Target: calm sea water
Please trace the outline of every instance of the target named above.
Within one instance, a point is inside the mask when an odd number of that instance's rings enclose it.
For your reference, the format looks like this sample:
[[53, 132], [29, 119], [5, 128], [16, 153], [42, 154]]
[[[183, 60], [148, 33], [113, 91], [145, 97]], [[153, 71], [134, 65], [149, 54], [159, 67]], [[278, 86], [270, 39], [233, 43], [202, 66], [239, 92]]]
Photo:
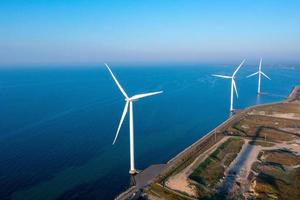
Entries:
[[[104, 67], [83, 68], [15, 69], [0, 69], [0, 199], [42, 200], [61, 199], [111, 199], [117, 194], [127, 188], [130, 182], [128, 174], [129, 164], [129, 150], [128, 117], [124, 122], [118, 141], [114, 146], [111, 145], [124, 105], [124, 99], [109, 74]], [[173, 66], [142, 67], [122, 67], [112, 66], [113, 71], [129, 95], [159, 90], [164, 90], [164, 93], [135, 102], [134, 107], [136, 158], [136, 165], [138, 169], [143, 169], [152, 164], [166, 162], [186, 147], [215, 127], [228, 117], [230, 81], [211, 77], [212, 73], [225, 74], [229, 75], [234, 71], [234, 66], [208, 66], [204, 65], [182, 66]], [[259, 103], [264, 103], [282, 100], [291, 90], [294, 85], [300, 84], [300, 68], [281, 66], [265, 66], [264, 70], [273, 80], [262, 79], [262, 91], [268, 93], [258, 99], [256, 95], [257, 77], [246, 79], [245, 76], [256, 71], [256, 67], [247, 65], [238, 73], [237, 84], [239, 92], [239, 99], [235, 99], [235, 108], [242, 108]]]

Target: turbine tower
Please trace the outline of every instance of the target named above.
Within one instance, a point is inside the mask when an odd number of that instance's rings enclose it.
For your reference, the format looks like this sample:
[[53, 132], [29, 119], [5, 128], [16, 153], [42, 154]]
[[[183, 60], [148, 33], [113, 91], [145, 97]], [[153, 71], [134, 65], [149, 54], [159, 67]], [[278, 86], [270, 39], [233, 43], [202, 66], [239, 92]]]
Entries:
[[233, 112], [234, 111], [233, 106], [233, 91], [234, 89], [237, 97], [238, 99], [238, 94], [236, 85], [235, 80], [235, 76], [240, 68], [241, 68], [245, 61], [245, 59], [244, 59], [234, 72], [232, 75], [233, 76], [217, 75], [213, 74], [212, 76], [228, 79], [231, 79], [231, 86], [230, 101], [230, 112]]
[[162, 91], [148, 93], [138, 94], [131, 97], [128, 97], [128, 96], [114, 75], [109, 66], [105, 63], [106, 66], [115, 82], [121, 92], [125, 98], [125, 105], [117, 130], [115, 137], [112, 144], [114, 145], [116, 141], [123, 122], [126, 115], [129, 109], [129, 119], [130, 139], [130, 169], [129, 173], [132, 175], [136, 174], [137, 172], [136, 168], [135, 170], [134, 151], [134, 133], [133, 114], [133, 102], [138, 100], [142, 98], [158, 94], [164, 92]]
[[258, 74], [258, 88], [257, 93], [260, 94], [261, 94], [261, 75], [265, 76], [267, 79], [271, 80], [266, 74], [262, 72], [261, 67], [262, 69], [262, 57], [260, 60], [259, 69], [258, 71], [246, 77], [248, 78], [257, 74]]

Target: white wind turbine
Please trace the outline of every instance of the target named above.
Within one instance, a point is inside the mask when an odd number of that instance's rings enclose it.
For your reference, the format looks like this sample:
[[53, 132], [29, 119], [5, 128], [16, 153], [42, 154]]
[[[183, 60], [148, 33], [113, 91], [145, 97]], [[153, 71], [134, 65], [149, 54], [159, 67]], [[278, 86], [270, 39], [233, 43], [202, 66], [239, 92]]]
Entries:
[[138, 94], [131, 97], [128, 97], [128, 96], [118, 81], [109, 67], [105, 62], [105, 64], [115, 82], [121, 92], [125, 98], [125, 106], [119, 124], [115, 137], [113, 141], [113, 144], [115, 144], [117, 138], [124, 119], [128, 111], [128, 107], [129, 109], [129, 119], [130, 139], [130, 169], [129, 173], [132, 175], [136, 174], [137, 172], [136, 168], [135, 170], [134, 153], [134, 135], [133, 116], [133, 102], [145, 97], [154, 95], [164, 92], [162, 91], [148, 93]]
[[241, 68], [245, 61], [245, 59], [244, 59], [234, 72], [232, 75], [232, 76], [217, 75], [213, 74], [212, 76], [228, 79], [231, 79], [231, 87], [230, 102], [230, 111], [232, 112], [234, 111], [233, 106], [233, 90], [235, 90], [236, 95], [238, 98], [238, 94], [235, 81], [235, 76], [239, 69]]
[[258, 88], [257, 93], [260, 94], [261, 92], [261, 75], [265, 76], [267, 79], [271, 80], [266, 74], [262, 72], [261, 67], [262, 69], [262, 57], [260, 60], [259, 69], [258, 71], [246, 77], [248, 78], [257, 74], [258, 74]]

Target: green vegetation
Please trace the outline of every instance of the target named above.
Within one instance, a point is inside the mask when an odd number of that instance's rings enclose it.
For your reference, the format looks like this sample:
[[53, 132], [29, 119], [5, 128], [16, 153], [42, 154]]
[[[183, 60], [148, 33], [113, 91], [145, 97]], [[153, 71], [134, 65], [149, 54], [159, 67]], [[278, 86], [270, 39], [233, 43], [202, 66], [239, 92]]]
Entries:
[[260, 140], [252, 140], [254, 141], [250, 141], [249, 144], [254, 145], [258, 145], [264, 147], [271, 147], [275, 145], [274, 143]]
[[260, 111], [265, 111], [269, 113], [277, 112], [282, 113], [296, 113], [300, 114], [300, 110], [299, 105], [295, 104], [294, 104], [279, 103], [274, 105], [270, 105], [264, 106], [259, 108]]
[[170, 169], [162, 175], [157, 178], [157, 182], [159, 182], [163, 184], [167, 179], [169, 177], [178, 173], [192, 163], [199, 155], [207, 150], [223, 138], [225, 136], [221, 133], [217, 133], [215, 139], [215, 135], [212, 135], [200, 144], [198, 145], [192, 150], [188, 153], [187, 153], [179, 159], [176, 161], [174, 163]]
[[[258, 145], [262, 147], [273, 147], [279, 142], [287, 141], [288, 145], [296, 145], [299, 135], [295, 132], [300, 130], [300, 120], [287, 118], [293, 113], [300, 114], [300, 108], [298, 102], [292, 103], [281, 103], [264, 106], [260, 106], [243, 111], [237, 114], [227, 123], [220, 128], [217, 133], [217, 139], [212, 135], [191, 148], [172, 162], [166, 172], [156, 179], [156, 182], [161, 184], [152, 184], [146, 193], [150, 194], [158, 199], [167, 199], [176, 200], [189, 199], [189, 194], [163, 187], [165, 181], [170, 176], [174, 175], [189, 166], [198, 156], [202, 154], [211, 147], [225, 135], [230, 135], [231, 137], [214, 150], [204, 161], [199, 164], [189, 176], [189, 182], [195, 187], [199, 199], [205, 200], [212, 199], [243, 199], [243, 187], [244, 181], [236, 181], [234, 186], [231, 191], [224, 196], [217, 188], [220, 181], [225, 175], [225, 171], [237, 156], [241, 149], [244, 142], [243, 138], [249, 139], [249, 145]], [[275, 199], [300, 200], [300, 166], [300, 155], [285, 149], [265, 150], [269, 148], [263, 148], [264, 150], [259, 153], [258, 158], [258, 162], [253, 163], [252, 170], [247, 178], [255, 192], [250, 194], [249, 199]]]
[[300, 163], [300, 156], [295, 154], [292, 152], [288, 150], [283, 149], [280, 149], [276, 150], [262, 151], [259, 155], [258, 159], [264, 162], [278, 163], [282, 165], [290, 166], [299, 165]]
[[[198, 166], [189, 177], [189, 178], [197, 183], [197, 188], [201, 189], [202, 186], [209, 190], [214, 188], [221, 178], [224, 176], [225, 168], [229, 166], [232, 161], [234, 160], [241, 149], [244, 142], [243, 140], [239, 138], [231, 137], [223, 143]], [[204, 196], [198, 191], [200, 197]]]
[[227, 156], [224, 160], [224, 166], [229, 166], [232, 161], [237, 157], [237, 153], [230, 153], [232, 154], [227, 154]]
[[295, 136], [285, 131], [279, 129], [283, 127], [288, 128], [293, 128], [298, 127], [300, 121], [298, 120], [287, 119], [279, 118], [274, 117], [273, 119], [268, 116], [262, 116], [265, 114], [281, 113], [285, 114], [291, 113], [300, 114], [300, 109], [299, 105], [295, 104], [278, 103], [278, 104], [269, 105], [265, 106], [260, 106], [253, 109], [248, 110], [246, 114], [238, 120], [233, 123], [231, 127], [229, 126], [226, 131], [228, 134], [241, 136], [262, 138], [264, 139], [266, 135], [268, 141], [273, 141], [277, 142], [293, 140]]
[[271, 176], [263, 173], [260, 173], [256, 178], [256, 188], [255, 186], [256, 192], [256, 193], [260, 194], [258, 195], [257, 199], [277, 199], [279, 194], [279, 192], [278, 188], [276, 184], [276, 180]]
[[290, 184], [290, 182], [289, 178], [285, 169], [281, 164], [277, 163], [268, 163], [270, 162], [262, 163], [257, 162], [253, 164], [252, 168], [256, 173], [260, 174], [264, 174], [277, 180], [280, 180], [287, 184]]
[[282, 149], [278, 149], [276, 150], [269, 150], [263, 151], [259, 153], [258, 158], [261, 162], [256, 162], [252, 165], [252, 169], [258, 174], [255, 180], [255, 191], [258, 195], [257, 199], [281, 199], [296, 200], [300, 199], [300, 168], [292, 169], [294, 168], [286, 168], [286, 166], [294, 166], [300, 164], [300, 156], [296, 155], [292, 152], [288, 150]]
[[287, 183], [280, 178], [273, 176], [275, 175], [268, 174], [261, 172], [256, 178], [255, 192], [259, 195], [255, 198], [258, 199], [281, 199], [292, 200], [296, 200], [300, 199], [300, 168], [297, 168], [288, 173], [287, 176], [289, 179], [289, 183]]
[[282, 119], [271, 119], [267, 116], [255, 115], [246, 115], [226, 130], [227, 135], [232, 135], [248, 137], [274, 142], [291, 141], [298, 137], [296, 135], [286, 131], [281, 130], [281, 127], [292, 128], [298, 127], [300, 120]]
[[152, 195], [158, 197], [160, 199], [177, 200], [185, 200], [190, 199], [169, 190], [156, 183], [153, 183], [149, 186], [151, 187], [143, 192], [147, 193], [148, 195]]

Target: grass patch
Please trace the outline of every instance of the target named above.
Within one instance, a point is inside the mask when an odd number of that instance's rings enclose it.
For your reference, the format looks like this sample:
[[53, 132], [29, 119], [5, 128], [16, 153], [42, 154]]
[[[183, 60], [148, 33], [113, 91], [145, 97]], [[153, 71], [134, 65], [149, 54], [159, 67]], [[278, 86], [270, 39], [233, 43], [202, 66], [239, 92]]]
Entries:
[[199, 155], [207, 150], [219, 141], [224, 137], [223, 133], [217, 133], [216, 136], [217, 136], [215, 139], [215, 135], [211, 135], [210, 137], [203, 141], [188, 152], [186, 152], [184, 156], [182, 156], [176, 160], [175, 161], [169, 169], [163, 174], [162, 174], [158, 177], [157, 177], [156, 181], [161, 183], [164, 184], [164, 183], [169, 177], [178, 173], [181, 171], [193, 162]]
[[280, 179], [277, 178], [264, 173], [261, 173], [257, 176], [256, 181], [255, 191], [258, 195], [258, 199], [274, 199], [272, 198], [281, 199], [292, 200], [296, 200], [300, 199], [300, 168], [298, 168], [287, 174], [285, 175], [288, 175], [291, 182], [288, 184]]
[[270, 142], [258, 140], [252, 140], [254, 141], [250, 141], [249, 144], [254, 145], [258, 145], [264, 147], [271, 147], [275, 145], [275, 144]]
[[276, 180], [272, 177], [266, 174], [262, 173], [261, 173], [257, 176], [256, 181], [256, 188], [255, 186], [256, 193], [258, 193], [259, 194], [258, 199], [270, 199], [270, 197], [278, 197], [279, 193], [279, 192], [278, 188], [276, 184]]
[[290, 166], [299, 165], [300, 163], [300, 156], [295, 154], [292, 152], [288, 150], [280, 149], [276, 149], [278, 150], [269, 150], [263, 151], [260, 155], [259, 159], [264, 162], [278, 163], [282, 165]]
[[252, 166], [252, 170], [256, 171], [255, 172], [260, 174], [261, 173], [265, 174], [277, 180], [280, 180], [287, 184], [290, 184], [291, 182], [289, 177], [286, 171], [282, 165], [277, 163], [268, 163], [270, 162], [263, 163], [255, 162]]
[[150, 188], [144, 193], [147, 193], [160, 198], [160, 199], [177, 200], [185, 200], [189, 199], [174, 193], [158, 184], [154, 183], [150, 185]]
[[234, 160], [237, 155], [237, 154], [241, 149], [244, 142], [241, 138], [231, 137], [223, 143], [212, 153], [195, 169], [189, 177], [192, 180], [204, 186], [206, 186], [206, 188], [213, 189], [219, 181], [223, 176], [225, 171], [225, 167], [229, 166], [232, 161]]
[[290, 128], [294, 128], [298, 127], [300, 120], [294, 120], [278, 118], [274, 118], [266, 116], [256, 115], [245, 115], [244, 117], [227, 128], [226, 132], [230, 135], [244, 136], [248, 137], [264, 139], [266, 138], [267, 141], [277, 142], [286, 141], [290, 141], [297, 137], [296, 135], [288, 133], [279, 129], [283, 127]]
[[259, 157], [262, 162], [255, 162], [252, 166], [253, 170], [258, 173], [256, 180], [255, 191], [258, 195], [257, 199], [272, 199], [274, 198], [279, 199], [296, 200], [300, 199], [300, 168], [285, 170], [284, 165], [292, 166], [299, 163], [299, 157], [288, 150], [276, 149], [278, 150], [261, 151]]
[[224, 161], [224, 166], [228, 167], [231, 163], [237, 156], [237, 153], [233, 153], [231, 154], [227, 154], [227, 156]]

